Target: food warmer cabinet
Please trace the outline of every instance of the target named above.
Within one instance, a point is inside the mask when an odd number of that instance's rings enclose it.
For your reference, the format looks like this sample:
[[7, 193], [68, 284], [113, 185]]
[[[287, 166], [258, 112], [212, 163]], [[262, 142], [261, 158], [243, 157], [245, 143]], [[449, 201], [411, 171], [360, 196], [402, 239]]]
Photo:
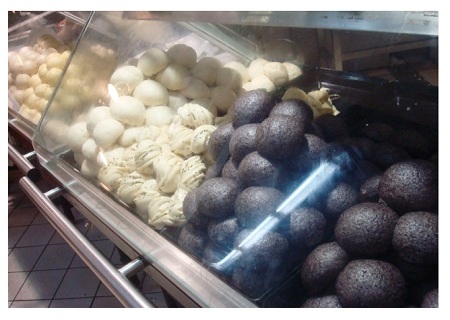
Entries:
[[[437, 46], [437, 12], [91, 12], [31, 140], [44, 176], [55, 189], [41, 192], [27, 176], [19, 180], [23, 190], [126, 307], [152, 307], [126, 279], [142, 268], [178, 303], [186, 307], [382, 307], [436, 306], [437, 302], [438, 242], [437, 224], [438, 134], [437, 84], [399, 80], [368, 76], [359, 70], [364, 63], [384, 63], [378, 57], [409, 50], [432, 52]], [[132, 261], [123, 268], [115, 270], [78, 232], [50, 201], [56, 195], [62, 196], [113, 241]]]

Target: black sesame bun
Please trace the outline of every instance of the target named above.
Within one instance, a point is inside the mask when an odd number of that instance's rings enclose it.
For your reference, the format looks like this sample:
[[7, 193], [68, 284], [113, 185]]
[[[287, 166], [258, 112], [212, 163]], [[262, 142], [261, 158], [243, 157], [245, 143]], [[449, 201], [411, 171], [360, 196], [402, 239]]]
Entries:
[[389, 125], [385, 123], [377, 122], [373, 122], [375, 123], [370, 123], [365, 125], [361, 130], [362, 135], [376, 142], [380, 142], [389, 140], [391, 136], [394, 132], [394, 128]]
[[425, 160], [416, 159], [416, 160], [403, 161], [393, 165], [386, 170], [381, 179], [379, 189], [379, 193], [382, 200], [386, 202], [388, 206], [400, 213], [419, 211], [434, 211], [437, 209], [438, 195], [438, 177], [437, 166], [432, 163]]
[[358, 256], [373, 257], [383, 255], [391, 249], [392, 238], [395, 226], [399, 217], [392, 209], [381, 204], [375, 203], [367, 202], [357, 204], [344, 211], [337, 221], [335, 227], [335, 235], [337, 243], [348, 252]]
[[256, 143], [257, 151], [263, 156], [272, 160], [283, 160], [291, 158], [299, 152], [305, 139], [304, 136], [306, 129], [304, 121], [299, 121], [298, 118], [278, 115], [271, 117], [264, 120], [257, 129], [256, 134]]
[[248, 154], [256, 150], [256, 131], [259, 125], [259, 124], [252, 123], [238, 127], [233, 133], [230, 140], [229, 144], [229, 148], [230, 154], [233, 160], [238, 163]]
[[207, 151], [210, 158], [215, 161], [224, 164], [228, 160], [229, 156], [229, 143], [231, 136], [234, 131], [234, 129], [231, 123], [225, 123], [218, 126], [211, 134], [208, 142]]
[[439, 301], [438, 290], [437, 288], [433, 290], [432, 290], [426, 294], [420, 306], [422, 308], [439, 308]]
[[328, 296], [317, 297], [313, 297], [308, 299], [303, 303], [301, 307], [304, 308], [339, 308], [343, 307], [340, 304], [338, 299], [336, 295], [326, 295]]
[[232, 123], [234, 128], [237, 128], [243, 125], [251, 123], [258, 123], [262, 122], [266, 118], [267, 118], [270, 112], [275, 105], [275, 100], [266, 90], [262, 89], [256, 89], [258, 90], [253, 90], [240, 94], [235, 101], [232, 107]]
[[188, 223], [182, 229], [180, 233], [178, 238], [178, 242], [179, 246], [187, 252], [193, 254], [198, 258], [201, 258], [208, 239], [207, 233], [201, 230]]
[[253, 186], [257, 186], [276, 187], [279, 179], [280, 171], [278, 165], [272, 161], [269, 160], [259, 154], [258, 152], [254, 151], [245, 156], [242, 160], [239, 165], [237, 174], [239, 182], [245, 187]]
[[234, 203], [239, 193], [240, 188], [237, 182], [228, 178], [218, 177], [220, 178], [213, 178], [206, 181], [199, 187], [197, 198], [198, 209], [199, 213], [213, 218], [225, 218], [234, 214]]
[[199, 186], [189, 192], [185, 197], [183, 201], [183, 213], [187, 221], [191, 224], [197, 228], [201, 229], [205, 229], [205, 228], [209, 222], [210, 218], [209, 217], [198, 212], [198, 206], [197, 195], [199, 190]]
[[350, 130], [346, 122], [341, 118], [337, 116], [330, 114], [324, 114], [314, 119], [314, 123], [316, 123], [320, 127], [323, 132], [325, 137], [324, 139], [328, 142], [337, 140], [349, 136]]
[[351, 185], [345, 182], [341, 182], [331, 189], [324, 202], [322, 210], [327, 219], [329, 219], [332, 221], [336, 221], [342, 213], [347, 209], [358, 203], [358, 191]]
[[313, 208], [297, 208], [288, 216], [290, 217], [289, 230], [289, 239], [292, 246], [299, 248], [310, 248], [315, 246], [324, 241], [327, 227], [327, 222], [323, 214], [319, 211]]
[[358, 195], [358, 201], [361, 202], [378, 202], [379, 197], [379, 193], [378, 191], [379, 187], [379, 183], [381, 180], [382, 174], [375, 174], [365, 180], [360, 187]]
[[362, 307], [375, 308], [382, 307], [403, 307], [407, 296], [407, 289], [406, 282], [401, 272], [394, 266], [386, 261], [363, 259], [350, 261], [344, 268], [337, 278], [335, 287], [337, 296], [342, 307], [353, 307], [351, 308]]
[[376, 164], [383, 169], [385, 169], [394, 164], [398, 162], [410, 159], [409, 154], [403, 149], [388, 142], [381, 142], [376, 144], [373, 155], [372, 161]]
[[209, 239], [218, 244], [226, 248], [232, 249], [236, 237], [240, 231], [240, 228], [236, 218], [231, 216], [230, 218], [220, 219], [212, 219], [209, 224], [207, 230]]
[[277, 103], [271, 111], [269, 116], [279, 115], [283, 115], [291, 117], [298, 117], [304, 121], [309, 128], [309, 124], [313, 121], [313, 112], [311, 108], [304, 102], [300, 100], [292, 99], [288, 100], [284, 100]]
[[225, 178], [229, 178], [234, 180], [237, 182], [239, 182], [238, 173], [238, 164], [230, 158], [225, 164], [222, 169], [221, 176]]
[[402, 215], [399, 219], [395, 227], [392, 241], [394, 249], [400, 257], [407, 262], [415, 264], [437, 265], [438, 261], [438, 217], [436, 214], [422, 211], [423, 212], [413, 212]]
[[254, 228], [260, 224], [265, 218], [271, 214], [274, 214], [277, 208], [284, 199], [284, 194], [277, 189], [269, 187], [253, 187], [255, 186], [244, 189], [237, 197], [235, 203], [235, 213], [241, 227], [246, 228]]
[[315, 296], [322, 293], [328, 287], [334, 285], [336, 279], [340, 272], [346, 265], [349, 259], [346, 251], [335, 242], [328, 242], [330, 243], [325, 243], [318, 246], [307, 256], [302, 266], [301, 273], [301, 282], [309, 294]]
[[397, 130], [394, 135], [391, 136], [390, 142], [399, 147], [405, 150], [413, 158], [417, 158], [424, 159], [428, 158], [431, 154], [433, 150], [432, 146], [428, 139], [424, 135], [418, 131], [414, 130], [402, 129], [404, 130]]

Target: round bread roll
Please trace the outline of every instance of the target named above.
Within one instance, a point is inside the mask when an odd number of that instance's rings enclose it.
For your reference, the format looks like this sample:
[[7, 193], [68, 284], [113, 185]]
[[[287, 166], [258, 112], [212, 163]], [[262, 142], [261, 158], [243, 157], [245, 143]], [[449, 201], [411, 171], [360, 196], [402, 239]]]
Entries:
[[96, 178], [99, 171], [100, 167], [95, 161], [91, 161], [87, 159], [83, 159], [85, 160], [82, 162], [80, 170], [83, 175], [90, 178]]
[[127, 125], [136, 126], [142, 125], [145, 120], [145, 115], [146, 109], [143, 103], [139, 100], [133, 97], [129, 96], [121, 96], [115, 101], [111, 101], [110, 112], [111, 116], [115, 119]]
[[289, 81], [289, 78], [288, 73], [286, 68], [282, 63], [276, 62], [268, 62], [268, 63], [264, 65], [263, 70], [265, 75], [277, 86], [283, 85], [285, 83]]
[[118, 144], [124, 147], [128, 147], [132, 145], [137, 142], [137, 137], [141, 135], [141, 134], [145, 129], [146, 128], [141, 126], [139, 127], [133, 127], [125, 129], [123, 133], [118, 140]]
[[169, 90], [181, 90], [187, 86], [190, 82], [189, 73], [188, 69], [184, 66], [176, 63], [171, 63], [165, 68], [156, 75], [156, 80], [163, 85]]
[[264, 65], [268, 63], [268, 61], [264, 59], [260, 58], [258, 58], [250, 62], [248, 69], [248, 72], [250, 80], [252, 80], [258, 76], [263, 75], [264, 75], [264, 73], [263, 69]]
[[150, 77], [157, 73], [166, 67], [170, 63], [170, 59], [166, 52], [158, 48], [152, 48], [143, 54], [142, 54], [138, 60], [137, 66], [142, 72], [146, 77]]
[[180, 91], [183, 95], [190, 99], [207, 98], [208, 98], [210, 94], [210, 90], [206, 84], [202, 81], [193, 77], [190, 77], [190, 81], [188, 85]]
[[48, 71], [45, 76], [46, 82], [52, 86], [55, 86], [62, 72], [62, 70], [57, 68], [50, 68], [52, 69], [48, 69]]
[[80, 152], [82, 151], [82, 147], [83, 145], [89, 137], [89, 134], [86, 128], [86, 123], [84, 122], [78, 122], [80, 123], [76, 123], [69, 127], [69, 129], [67, 133], [67, 144], [70, 149], [75, 152]]
[[133, 97], [141, 101], [144, 105], [148, 106], [167, 105], [169, 97], [167, 89], [162, 85], [156, 81], [148, 79], [150, 80], [145, 80], [139, 83], [136, 87], [133, 93]]
[[284, 62], [281, 64], [283, 64], [287, 71], [288, 75], [288, 80], [290, 81], [302, 75], [302, 70], [296, 65], [292, 63], [288, 62]]
[[25, 89], [29, 88], [29, 84], [30, 80], [31, 77], [27, 74], [21, 73], [16, 76], [15, 81], [14, 83], [17, 89]]
[[217, 86], [221, 86], [222, 85], [230, 87], [236, 92], [239, 92], [242, 86], [243, 81], [241, 76], [239, 72], [234, 69], [226, 67], [221, 68], [217, 70], [216, 80], [215, 82]]
[[42, 82], [38, 74], [34, 74], [30, 77], [29, 82], [29, 86], [35, 88], [42, 83]]
[[95, 127], [93, 133], [93, 137], [97, 145], [102, 148], [106, 149], [112, 146], [123, 133], [125, 129], [122, 123], [114, 119], [110, 118], [111, 119], [106, 119], [99, 122]]
[[66, 62], [64, 58], [57, 52], [53, 52], [55, 53], [51, 53], [47, 56], [46, 61], [47, 67], [48, 69], [55, 68], [62, 70], [63, 70]]
[[168, 101], [168, 106], [177, 111], [177, 109], [187, 103], [188, 103], [188, 100], [184, 95], [177, 91], [170, 91], [168, 92], [169, 96]]
[[95, 127], [100, 121], [111, 118], [110, 109], [110, 107], [106, 106], [97, 106], [92, 108], [89, 112], [87, 116], [86, 123], [86, 127], [89, 133], [92, 135]]
[[200, 59], [197, 63], [191, 70], [192, 76], [206, 83], [209, 86], [213, 85], [216, 80], [217, 70], [223, 66], [222, 62], [216, 58], [212, 57], [205, 57]]
[[111, 164], [112, 165], [124, 166], [126, 165], [122, 161], [125, 149], [121, 147], [116, 144], [115, 144], [106, 150], [102, 149], [99, 149], [99, 155], [97, 158], [97, 162], [102, 164], [103, 165], [107, 165]]
[[214, 87], [211, 91], [211, 101], [222, 114], [225, 114], [233, 104], [237, 97], [233, 90], [229, 86], [225, 86], [221, 85], [223, 86], [218, 86]]
[[235, 70], [240, 74], [242, 83], [247, 82], [251, 79], [250, 78], [248, 70], [246, 66], [241, 63], [237, 61], [229, 61], [231, 62], [227, 62], [224, 66], [226, 68], [230, 68]]
[[119, 95], [130, 95], [139, 83], [144, 80], [144, 76], [140, 69], [134, 66], [129, 65], [123, 66], [119, 68], [113, 73], [111, 77], [110, 82], [116, 89]]
[[183, 44], [176, 44], [172, 46], [167, 50], [167, 54], [171, 59], [172, 61], [178, 64], [190, 69], [191, 68], [196, 64], [197, 59], [197, 55], [195, 50], [191, 47], [187, 45]]
[[83, 144], [81, 150], [82, 153], [85, 158], [93, 162], [97, 162], [98, 152], [99, 154], [99, 149], [97, 145], [92, 137], [89, 137]]
[[176, 113], [173, 109], [167, 106], [154, 106], [147, 108], [147, 109], [145, 113], [145, 124], [148, 126], [152, 126], [161, 127], [166, 126], [171, 124]]
[[276, 87], [275, 85], [266, 75], [262, 74], [254, 78], [253, 79], [252, 81], [245, 83], [244, 89], [247, 91], [261, 89], [263, 89], [270, 93], [271, 92], [275, 91]]

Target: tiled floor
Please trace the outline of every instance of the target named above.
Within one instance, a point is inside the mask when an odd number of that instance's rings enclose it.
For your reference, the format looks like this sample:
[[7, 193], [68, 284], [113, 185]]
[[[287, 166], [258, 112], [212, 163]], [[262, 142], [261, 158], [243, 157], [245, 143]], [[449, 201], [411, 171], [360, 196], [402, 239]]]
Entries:
[[[46, 219], [33, 205], [20, 189], [18, 182], [22, 174], [17, 170], [9, 170], [8, 191], [8, 308], [123, 308], [122, 304], [97, 277], [66, 242]], [[113, 265], [119, 268], [122, 264], [118, 250], [113, 243], [109, 240], [92, 225], [77, 210], [71, 209], [75, 218], [74, 222], [77, 227]], [[139, 281], [138, 288], [156, 307], [167, 307], [164, 297], [159, 286], [143, 271], [137, 274]], [[43, 183], [37, 182], [41, 190], [48, 191]]]

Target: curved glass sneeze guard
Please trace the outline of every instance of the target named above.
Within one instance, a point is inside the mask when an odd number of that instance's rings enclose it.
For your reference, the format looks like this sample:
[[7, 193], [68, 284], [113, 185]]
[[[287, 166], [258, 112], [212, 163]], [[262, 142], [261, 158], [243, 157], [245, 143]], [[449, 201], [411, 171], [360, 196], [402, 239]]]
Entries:
[[[339, 217], [345, 210], [357, 205], [367, 206], [367, 212], [383, 210], [378, 202], [358, 195], [363, 183], [368, 179], [382, 174], [390, 165], [410, 158], [431, 159], [438, 154], [434, 129], [370, 109], [374, 93], [385, 92], [385, 99], [389, 99], [391, 93], [385, 81], [373, 81], [333, 72], [322, 72], [287, 61], [268, 61], [257, 56], [262, 47], [258, 41], [242, 39], [227, 24], [211, 33], [211, 25], [198, 23], [124, 19], [121, 12], [95, 12], [83, 32], [33, 138], [33, 143], [45, 166], [66, 188], [135, 250], [157, 267], [200, 306], [300, 306], [306, 298], [316, 295], [313, 289], [299, 285], [303, 264], [311, 252], [322, 244], [335, 243], [334, 231]], [[395, 153], [399, 157], [383, 158], [386, 153], [375, 148], [382, 147], [392, 151], [393, 147], [371, 139], [371, 130], [377, 131], [380, 120], [390, 133], [412, 130], [430, 143], [419, 153], [410, 145], [403, 143], [404, 152]], [[383, 242], [382, 251], [370, 248], [361, 254], [393, 262], [391, 246]], [[397, 213], [386, 208], [389, 222], [399, 219]], [[437, 198], [424, 209], [435, 215]], [[390, 103], [378, 95], [376, 102], [381, 108]], [[254, 50], [252, 57], [246, 60], [239, 52]], [[323, 294], [331, 282], [316, 284]], [[432, 276], [437, 271], [433, 261], [428, 266]], [[327, 82], [316, 78], [328, 74]], [[407, 297], [400, 296], [398, 307]], [[396, 148], [404, 142], [396, 141]], [[345, 265], [350, 259], [345, 254]]]

